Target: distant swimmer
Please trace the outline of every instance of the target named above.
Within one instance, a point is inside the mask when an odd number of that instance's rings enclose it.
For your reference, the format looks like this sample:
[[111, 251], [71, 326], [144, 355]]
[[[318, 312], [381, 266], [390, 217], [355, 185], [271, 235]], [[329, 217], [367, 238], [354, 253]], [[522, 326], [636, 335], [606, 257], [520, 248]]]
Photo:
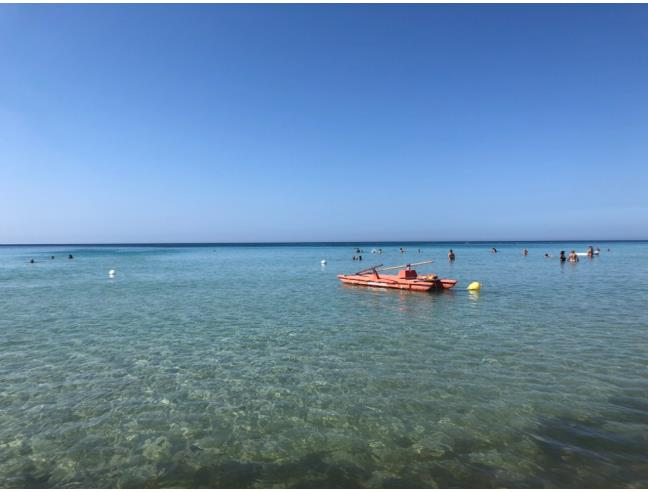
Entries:
[[419, 247], [417, 250], [417, 254], [418, 252], [420, 255], [421, 251]]
[[594, 250], [592, 246], [589, 246], [587, 250], [587, 255], [590, 259], [591, 258], [594, 256]]
[[357, 260], [356, 256], [353, 256], [352, 260], [355, 261]]
[[450, 249], [447, 256], [448, 256], [448, 261], [451, 262], [455, 260], [455, 254], [452, 249]]
[[563, 250], [561, 251], [560, 252], [560, 261], [561, 263], [566, 261], [567, 259], [565, 255], [565, 251]]
[[528, 249], [525, 248], [522, 253], [524, 256], [528, 256]]
[[362, 261], [362, 256], [360, 256], [362, 255], [358, 256], [358, 260], [361, 261]]
[[594, 254], [598, 255], [599, 253], [600, 255], [600, 251], [601, 251], [599, 247], [598, 247], [596, 248], [595, 249]]
[[68, 259], [74, 259], [73, 255], [71, 254], [69, 254], [68, 257]]
[[34, 259], [30, 259], [30, 264], [31, 264], [35, 263]]
[[400, 253], [404, 253], [405, 251], [402, 247], [398, 248], [400, 249]]
[[545, 253], [544, 256], [546, 258], [550, 258], [551, 256], [551, 254], [549, 253]]
[[579, 258], [575, 250], [572, 250], [569, 255], [568, 260], [570, 262], [574, 263], [579, 262]]
[[491, 253], [497, 253], [497, 249], [494, 247], [491, 248]]
[[54, 259], [56, 258], [52, 255], [52, 256], [49, 258], [53, 260]]

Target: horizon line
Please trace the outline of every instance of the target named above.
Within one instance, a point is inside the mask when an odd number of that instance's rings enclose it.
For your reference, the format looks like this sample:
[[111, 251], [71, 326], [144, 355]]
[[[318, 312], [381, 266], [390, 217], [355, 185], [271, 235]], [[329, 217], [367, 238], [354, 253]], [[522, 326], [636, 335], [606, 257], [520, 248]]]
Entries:
[[361, 241], [268, 241], [218, 242], [138, 242], [80, 243], [1, 243], [0, 247], [51, 246], [58, 246], [113, 247], [117, 246], [126, 247], [151, 247], [155, 246], [178, 247], [213, 246], [270, 246], [327, 245], [351, 245], [379, 245], [383, 244], [396, 245], [439, 244], [456, 244], [461, 243], [465, 244], [518, 243], [542, 243], [607, 242], [648, 242], [648, 239], [566, 239], [532, 240], [518, 239], [514, 240], [418, 240], [396, 241], [369, 241], [365, 240]]

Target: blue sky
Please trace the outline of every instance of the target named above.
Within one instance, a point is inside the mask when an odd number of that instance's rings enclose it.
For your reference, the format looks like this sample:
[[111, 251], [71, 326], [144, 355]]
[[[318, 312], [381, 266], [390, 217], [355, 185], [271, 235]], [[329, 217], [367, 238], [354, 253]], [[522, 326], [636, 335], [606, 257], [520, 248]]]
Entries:
[[305, 5], [0, 5], [0, 243], [65, 242], [460, 240], [596, 238], [644, 239], [648, 233], [648, 6], [562, 5]]

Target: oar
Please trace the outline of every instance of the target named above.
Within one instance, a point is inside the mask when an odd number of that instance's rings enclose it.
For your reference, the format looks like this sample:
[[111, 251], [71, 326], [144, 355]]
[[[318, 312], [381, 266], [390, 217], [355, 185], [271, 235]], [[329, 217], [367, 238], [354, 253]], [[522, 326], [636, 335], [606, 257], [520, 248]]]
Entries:
[[383, 264], [379, 264], [360, 271], [355, 273], [355, 275], [359, 275], [370, 272], [382, 266], [383, 266]]
[[396, 269], [410, 267], [415, 266], [432, 263], [434, 261], [432, 260], [429, 260], [420, 262], [401, 265], [383, 268], [379, 271], [383, 271]]

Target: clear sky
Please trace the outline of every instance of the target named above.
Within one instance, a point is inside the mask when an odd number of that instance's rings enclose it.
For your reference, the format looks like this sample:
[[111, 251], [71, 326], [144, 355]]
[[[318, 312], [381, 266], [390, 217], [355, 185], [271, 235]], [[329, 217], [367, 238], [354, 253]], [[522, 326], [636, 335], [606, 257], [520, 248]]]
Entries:
[[603, 238], [648, 239], [648, 5], [476, 5], [280, 5], [0, 5], [0, 243], [67, 242], [458, 240]]

